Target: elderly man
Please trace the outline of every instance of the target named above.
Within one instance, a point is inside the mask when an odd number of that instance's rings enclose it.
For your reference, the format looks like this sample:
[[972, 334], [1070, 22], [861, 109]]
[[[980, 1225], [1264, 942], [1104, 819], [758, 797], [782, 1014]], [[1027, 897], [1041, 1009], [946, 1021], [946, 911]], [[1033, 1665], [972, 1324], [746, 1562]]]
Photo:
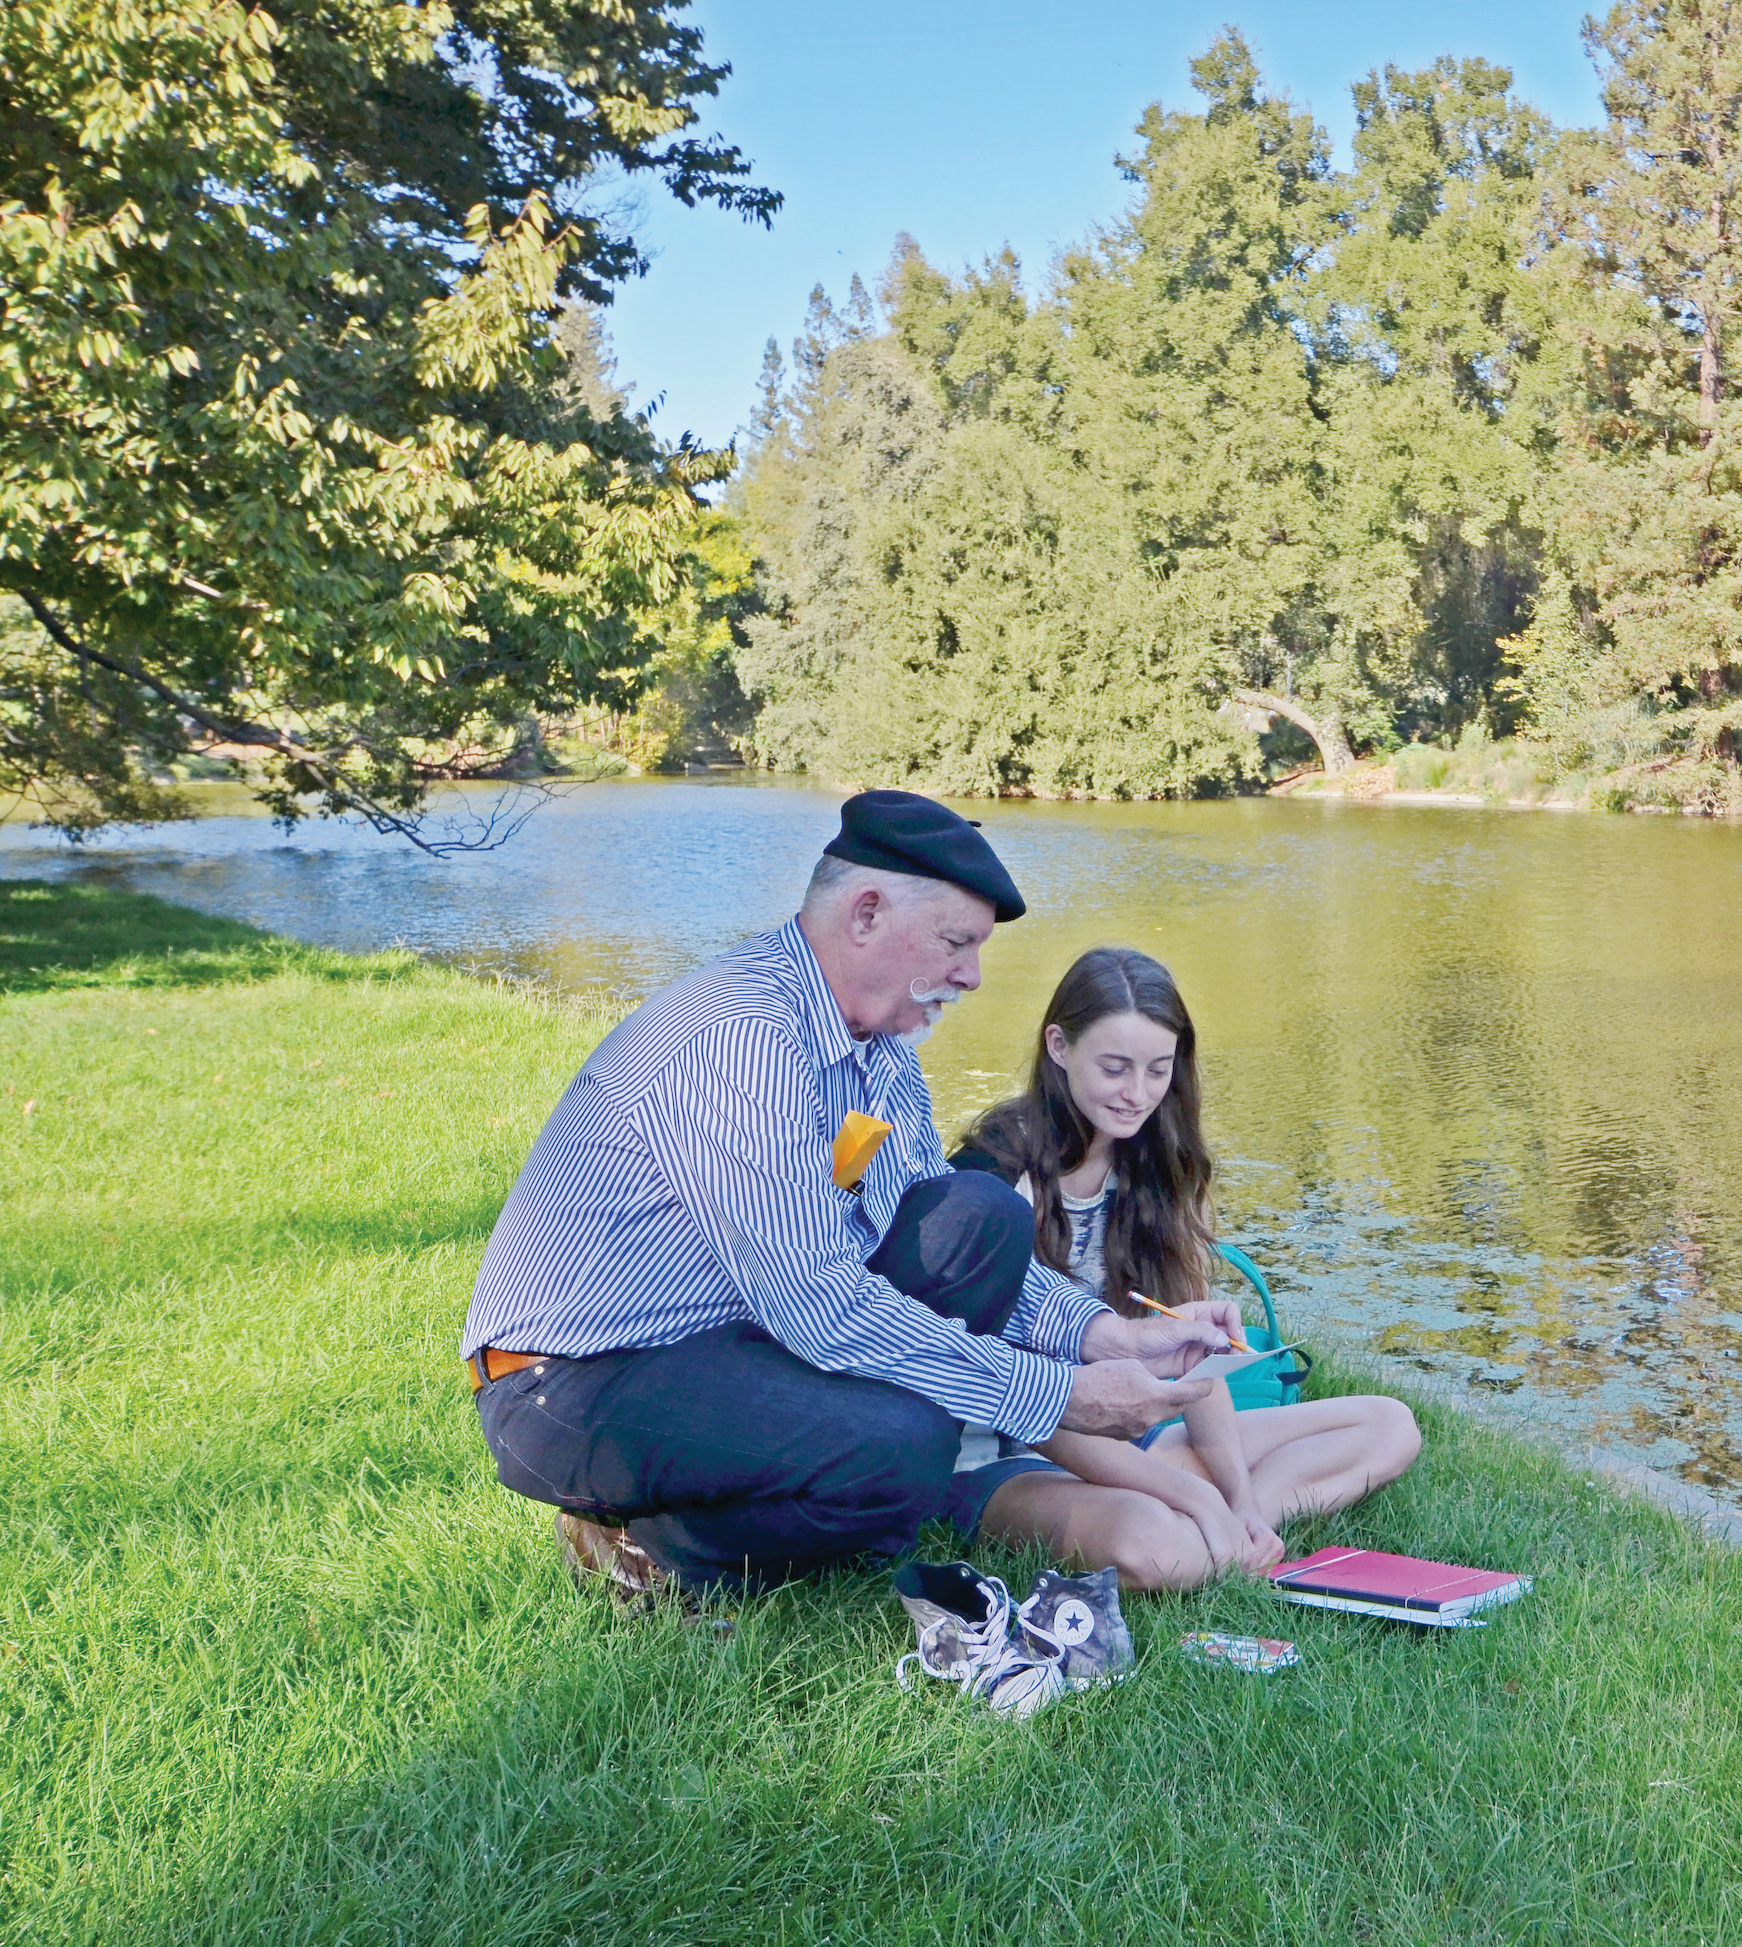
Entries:
[[[1205, 1393], [1208, 1383], [1177, 1376], [1226, 1337], [1208, 1318], [1126, 1321], [1033, 1258], [1030, 1206], [996, 1178], [948, 1169], [913, 1046], [948, 1004], [980, 985], [979, 950], [997, 923], [1022, 916], [1022, 898], [981, 833], [944, 806], [906, 792], [874, 791], [849, 799], [796, 917], [655, 995], [600, 1043], [547, 1123], [494, 1229], [461, 1343], [502, 1484], [554, 1506], [566, 1558], [641, 1589], [674, 1574], [688, 1591], [763, 1586], [866, 1553], [888, 1557], [909, 1548], [951, 1481], [961, 1422], [975, 1420], [1032, 1443], [1060, 1428], [1133, 1436]], [[831, 1144], [852, 1110], [889, 1124], [889, 1134], [853, 1188], [835, 1185]]]

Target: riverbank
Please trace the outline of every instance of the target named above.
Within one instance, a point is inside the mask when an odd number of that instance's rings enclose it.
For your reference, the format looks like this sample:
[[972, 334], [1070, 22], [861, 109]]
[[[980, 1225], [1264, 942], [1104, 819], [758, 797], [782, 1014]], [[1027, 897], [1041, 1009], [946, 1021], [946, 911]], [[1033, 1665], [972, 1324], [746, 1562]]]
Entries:
[[1385, 758], [1359, 759], [1351, 769], [1333, 775], [1314, 768], [1278, 780], [1269, 788], [1272, 796], [1321, 797], [1387, 804], [1501, 807], [1555, 811], [1601, 811], [1711, 818], [1742, 819], [1742, 780], [1734, 763], [1655, 755], [1633, 763], [1586, 771], [1558, 768], [1547, 749], [1510, 738], [1494, 742], [1477, 735], [1451, 747], [1411, 744]]
[[[1457, 1413], [1426, 1403], [1427, 1455], [1409, 1479], [1350, 1516], [1295, 1531], [1300, 1548], [1343, 1540], [1534, 1570], [1538, 1592], [1486, 1631], [1432, 1640], [1354, 1619], [1283, 1610], [1248, 1585], [1130, 1606], [1142, 1663], [1132, 1683], [1011, 1728], [890, 1680], [908, 1634], [883, 1575], [847, 1574], [746, 1605], [728, 1643], [699, 1640], [667, 1616], [632, 1622], [561, 1579], [541, 1514], [492, 1482], [453, 1345], [488, 1226], [546, 1112], [605, 1024], [391, 954], [356, 959], [93, 888], [0, 882], [0, 1299], [5, 1315], [0, 1590], [1, 1935], [53, 1942], [804, 1941], [1718, 1941], [1742, 1926], [1730, 1661], [1742, 1612], [1742, 1566], [1732, 1552]], [[1173, 1660], [1181, 1630], [1286, 1630], [1303, 1666], [1269, 1683], [1214, 1676]], [[980, 1563], [1024, 1585], [1037, 1564], [979, 1550]]]

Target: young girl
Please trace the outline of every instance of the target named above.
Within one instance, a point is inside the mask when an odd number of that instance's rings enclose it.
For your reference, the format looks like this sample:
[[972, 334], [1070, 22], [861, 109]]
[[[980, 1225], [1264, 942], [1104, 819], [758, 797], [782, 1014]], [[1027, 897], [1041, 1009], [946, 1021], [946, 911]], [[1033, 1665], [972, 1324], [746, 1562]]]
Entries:
[[[1130, 949], [1101, 948], [1081, 956], [1061, 980], [1045, 1013], [1028, 1092], [981, 1115], [953, 1160], [956, 1167], [994, 1170], [1034, 1204], [1037, 1256], [1086, 1284], [1117, 1312], [1143, 1315], [1133, 1292], [1235, 1332], [1239, 1307], [1209, 1294], [1211, 1160], [1199, 1126], [1200, 1102], [1193, 1024], [1169, 972], [1154, 960]], [[1139, 1443], [1061, 1431], [1034, 1452], [1007, 1449], [998, 1459], [966, 1437], [952, 1504], [959, 1524], [1014, 1541], [1042, 1540], [1057, 1559], [1095, 1568], [1113, 1565], [1128, 1589], [1191, 1588], [1230, 1568], [1264, 1569], [1283, 1557], [1276, 1526], [1293, 1516], [1344, 1508], [1403, 1473], [1419, 1453], [1420, 1435], [1408, 1407], [1385, 1397], [1344, 1397], [1235, 1413], [1225, 1381], [1216, 1381], [1209, 1395]]]

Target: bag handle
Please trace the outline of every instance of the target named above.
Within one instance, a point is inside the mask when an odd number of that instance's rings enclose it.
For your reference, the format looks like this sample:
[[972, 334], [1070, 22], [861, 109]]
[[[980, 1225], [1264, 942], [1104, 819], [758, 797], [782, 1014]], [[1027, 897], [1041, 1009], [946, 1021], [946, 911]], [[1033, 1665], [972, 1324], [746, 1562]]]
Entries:
[[1261, 1270], [1247, 1254], [1238, 1248], [1218, 1241], [1213, 1246], [1216, 1253], [1254, 1287], [1263, 1304], [1268, 1331], [1280, 1343], [1281, 1335], [1268, 1284]]

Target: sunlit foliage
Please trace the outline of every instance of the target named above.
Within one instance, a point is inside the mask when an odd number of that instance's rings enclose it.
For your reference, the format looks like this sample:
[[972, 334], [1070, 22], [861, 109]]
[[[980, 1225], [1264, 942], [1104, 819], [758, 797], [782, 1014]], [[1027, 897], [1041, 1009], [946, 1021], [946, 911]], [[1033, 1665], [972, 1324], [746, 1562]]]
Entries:
[[901, 239], [874, 312], [862, 291], [838, 314], [819, 289], [789, 374], [771, 342], [742, 502], [768, 602], [739, 667], [761, 705], [754, 739], [764, 758], [862, 781], [958, 791], [1137, 796], [1223, 790], [1314, 751], [1331, 771], [1410, 739], [1525, 729], [1562, 765], [1677, 751], [1727, 761], [1742, 714], [1742, 481], [1734, 473], [1727, 374], [1741, 301], [1733, 267], [1742, 36], [1720, 0], [1651, 7], [1629, 0], [1588, 35], [1606, 77], [1607, 128], [1568, 135], [1516, 96], [1509, 72], [1477, 58], [1373, 72], [1356, 86], [1353, 168], [1334, 170], [1323, 131], [1264, 82], [1241, 35], [1227, 30], [1193, 66], [1196, 110], [1149, 109], [1122, 167], [1134, 190], [1124, 219], [1061, 257], [1035, 293], [1009, 251], [949, 276]]
[[526, 715], [632, 701], [654, 641], [637, 619], [673, 592], [698, 485], [723, 473], [728, 457], [655, 442], [644, 421], [577, 395], [550, 332], [564, 297], [600, 299], [642, 264], [634, 239], [608, 220], [604, 190], [647, 174], [687, 204], [705, 199], [766, 221], [779, 198], [750, 184], [739, 152], [691, 131], [720, 78], [674, 0], [281, 0], [273, 11], [232, 0], [12, 0], [0, 26], [0, 588], [12, 596], [0, 638], [0, 784], [63, 830], [177, 811], [164, 768], [196, 743], [247, 757], [265, 801], [287, 818], [311, 806], [410, 831], [429, 782], [489, 770]]

